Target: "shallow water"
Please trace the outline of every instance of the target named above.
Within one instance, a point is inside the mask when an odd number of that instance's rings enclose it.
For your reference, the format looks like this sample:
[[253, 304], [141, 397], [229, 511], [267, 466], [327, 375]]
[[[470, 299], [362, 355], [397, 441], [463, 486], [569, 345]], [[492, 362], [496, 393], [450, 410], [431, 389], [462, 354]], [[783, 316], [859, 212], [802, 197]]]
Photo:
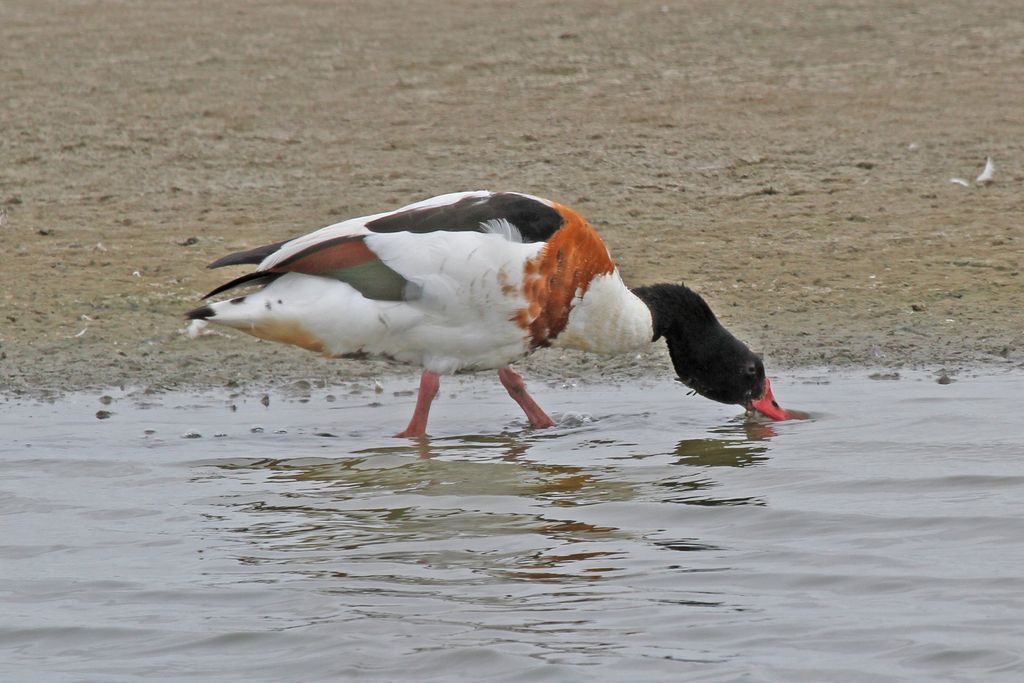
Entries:
[[1022, 374], [963, 375], [947, 386], [924, 374], [886, 381], [820, 371], [778, 377], [773, 388], [784, 406], [811, 411], [812, 419], [774, 424], [748, 421], [734, 408], [693, 398], [671, 382], [615, 387], [532, 385], [535, 396], [560, 423], [550, 431], [529, 431], [494, 377], [447, 380], [432, 415], [429, 443], [391, 439], [411, 413], [416, 379], [390, 380], [380, 393], [365, 383], [314, 389], [301, 383], [262, 402], [261, 395], [133, 393], [73, 395], [48, 404], [8, 399], [0, 405], [0, 592], [0, 680], [64, 681], [191, 680], [702, 680], [1022, 680], [1024, 665], [1024, 386]]

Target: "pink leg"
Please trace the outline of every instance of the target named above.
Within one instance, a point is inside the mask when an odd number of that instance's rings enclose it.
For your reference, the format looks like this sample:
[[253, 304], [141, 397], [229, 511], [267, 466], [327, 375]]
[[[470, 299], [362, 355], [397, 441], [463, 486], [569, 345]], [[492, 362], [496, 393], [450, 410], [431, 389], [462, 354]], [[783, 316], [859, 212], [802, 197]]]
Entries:
[[395, 435], [397, 437], [426, 437], [426, 429], [429, 411], [432, 402], [439, 390], [439, 374], [425, 370], [421, 376], [418, 397], [413, 416], [405, 430]]
[[505, 367], [498, 371], [499, 378], [509, 394], [523, 410], [532, 425], [539, 428], [552, 427], [555, 423], [540, 407], [527, 392], [521, 376], [509, 367]]

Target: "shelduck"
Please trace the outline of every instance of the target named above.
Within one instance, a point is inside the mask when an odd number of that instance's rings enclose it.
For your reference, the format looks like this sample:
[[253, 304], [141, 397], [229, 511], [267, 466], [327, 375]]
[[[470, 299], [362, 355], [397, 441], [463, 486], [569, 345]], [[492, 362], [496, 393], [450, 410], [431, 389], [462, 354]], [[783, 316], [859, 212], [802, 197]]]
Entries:
[[233, 328], [263, 339], [296, 345], [335, 358], [378, 357], [423, 368], [415, 410], [401, 437], [425, 437], [429, 410], [443, 374], [492, 369], [535, 428], [555, 424], [534, 400], [510, 364], [543, 347], [572, 348], [602, 354], [615, 354], [638, 350], [664, 337], [677, 378], [703, 397], [757, 411], [773, 419], [787, 419], [787, 413], [776, 405], [760, 359], [723, 327], [702, 297], [681, 284], [658, 284], [630, 289], [625, 285], [600, 236], [579, 213], [557, 202], [521, 193], [477, 191], [441, 195], [388, 212], [350, 219], [290, 240], [231, 254], [209, 264], [210, 268], [249, 264], [257, 269], [212, 290], [206, 299], [249, 285], [259, 289], [189, 311], [185, 316]]

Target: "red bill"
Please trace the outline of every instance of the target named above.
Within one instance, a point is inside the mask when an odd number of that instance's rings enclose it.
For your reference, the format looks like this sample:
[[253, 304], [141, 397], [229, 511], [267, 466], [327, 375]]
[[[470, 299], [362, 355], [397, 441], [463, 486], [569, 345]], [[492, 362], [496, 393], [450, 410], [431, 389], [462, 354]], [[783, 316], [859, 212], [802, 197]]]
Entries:
[[761, 398], [748, 402], [747, 409], [757, 412], [772, 420], [780, 421], [791, 419], [799, 419], [800, 415], [793, 413], [782, 408], [776, 401], [773, 395], [771, 387], [770, 380], [766, 377], [764, 381], [764, 392]]

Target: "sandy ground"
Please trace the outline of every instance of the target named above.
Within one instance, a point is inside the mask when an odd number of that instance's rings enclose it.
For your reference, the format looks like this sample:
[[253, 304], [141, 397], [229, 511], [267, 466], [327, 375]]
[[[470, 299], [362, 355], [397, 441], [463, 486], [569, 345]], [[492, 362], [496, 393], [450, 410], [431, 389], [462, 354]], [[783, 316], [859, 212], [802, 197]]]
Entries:
[[[6, 0], [0, 25], [0, 230], [5, 252], [0, 274], [0, 383], [9, 392], [33, 392], [128, 384], [159, 388], [340, 378], [388, 372], [383, 365], [334, 361], [238, 335], [188, 340], [180, 316], [206, 290], [241, 271], [207, 271], [204, 264], [230, 251], [279, 240], [340, 220], [456, 189], [516, 189], [555, 198], [577, 208], [600, 229], [629, 284], [683, 280], [706, 296], [725, 323], [764, 355], [770, 368], [801, 365], [950, 368], [989, 363], [1024, 365], [1024, 280], [1021, 276], [1024, 208], [1024, 17], [1017, 2], [778, 2], [418, 1], [274, 2]], [[543, 351], [525, 366], [536, 377], [644, 374], [665, 368], [661, 353], [610, 361]], [[989, 155], [998, 167], [991, 186], [972, 183]]]

